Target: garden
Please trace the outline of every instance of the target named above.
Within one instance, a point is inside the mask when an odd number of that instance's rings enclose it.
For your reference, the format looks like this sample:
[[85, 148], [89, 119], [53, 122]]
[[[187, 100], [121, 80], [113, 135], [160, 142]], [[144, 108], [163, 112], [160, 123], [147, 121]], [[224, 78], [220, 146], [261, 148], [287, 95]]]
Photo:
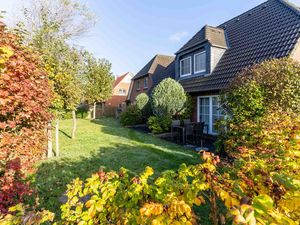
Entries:
[[[110, 97], [113, 82], [110, 63], [104, 59], [97, 59], [92, 53], [69, 44], [70, 38], [81, 35], [94, 19], [83, 7], [68, 0], [60, 2], [64, 10], [57, 21], [49, 9], [38, 4], [31, 9], [26, 10], [24, 22], [11, 31], [0, 22], [0, 209], [0, 225], [23, 224], [77, 224], [81, 225], [96, 224], [175, 224], [230, 224], [253, 225], [278, 224], [297, 225], [300, 221], [300, 64], [288, 58], [265, 61], [241, 72], [220, 95], [220, 103], [227, 116], [217, 123], [218, 135], [216, 153], [201, 150], [196, 152], [186, 148], [122, 126], [136, 124], [146, 122], [154, 134], [168, 131], [171, 120], [175, 118], [184, 119], [190, 116], [191, 101], [179, 83], [171, 79], [163, 80], [153, 91], [152, 95], [139, 95], [136, 102], [121, 115], [120, 121], [113, 118], [92, 119], [77, 119], [76, 111], [81, 115], [82, 105], [93, 105]], [[40, 21], [39, 26], [35, 28], [34, 18]], [[29, 24], [33, 30], [28, 30]]]

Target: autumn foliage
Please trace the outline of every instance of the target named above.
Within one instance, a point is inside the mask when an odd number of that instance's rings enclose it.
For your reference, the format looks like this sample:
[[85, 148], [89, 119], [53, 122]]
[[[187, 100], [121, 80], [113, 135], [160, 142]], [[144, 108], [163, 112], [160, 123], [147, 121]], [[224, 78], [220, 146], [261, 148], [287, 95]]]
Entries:
[[2, 24], [0, 27], [0, 151], [0, 211], [5, 212], [8, 206], [23, 200], [24, 195], [29, 194], [29, 189], [27, 185], [22, 182], [24, 170], [30, 169], [33, 163], [42, 158], [44, 154], [46, 135], [46, 124], [50, 116], [47, 111], [51, 92], [49, 88], [46, 74], [40, 68], [38, 58], [34, 53], [20, 44], [18, 37], [7, 32]]

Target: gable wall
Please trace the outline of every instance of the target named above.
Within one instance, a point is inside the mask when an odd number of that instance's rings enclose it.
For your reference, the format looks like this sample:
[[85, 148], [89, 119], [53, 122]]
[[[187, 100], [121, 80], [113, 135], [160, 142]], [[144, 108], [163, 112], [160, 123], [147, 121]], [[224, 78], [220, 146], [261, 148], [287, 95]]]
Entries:
[[[145, 76], [138, 79], [132, 81], [133, 83], [132, 89], [131, 91], [130, 102], [135, 102], [136, 97], [141, 93], [148, 93], [148, 90], [150, 90], [153, 84], [153, 82], [151, 76], [147, 75], [147, 76]], [[148, 88], [144, 88], [144, 79], [147, 77], [148, 79]], [[140, 87], [139, 91], [137, 88], [137, 84], [139, 80], [140, 82]]]
[[300, 39], [299, 39], [292, 53], [291, 54], [291, 58], [300, 63]]

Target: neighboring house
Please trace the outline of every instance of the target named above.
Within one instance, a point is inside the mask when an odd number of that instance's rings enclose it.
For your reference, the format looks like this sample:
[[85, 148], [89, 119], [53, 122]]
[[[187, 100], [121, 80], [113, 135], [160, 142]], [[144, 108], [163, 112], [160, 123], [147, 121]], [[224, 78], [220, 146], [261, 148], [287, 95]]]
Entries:
[[122, 107], [122, 104], [125, 104], [130, 87], [132, 76], [133, 78], [133, 74], [129, 72], [125, 74], [117, 77], [116, 78], [113, 84], [113, 93], [111, 99], [107, 100], [105, 103], [106, 106], [115, 107]]
[[183, 85], [184, 89], [194, 97], [196, 102], [193, 118], [194, 121], [205, 122], [209, 127], [209, 133], [215, 134], [215, 121], [223, 117], [222, 111], [218, 101], [218, 96], [221, 90], [227, 87], [235, 76], [245, 68], [262, 61], [274, 58], [290, 57], [300, 62], [300, 12], [298, 7], [283, 0], [270, 0], [216, 27], [210, 26], [205, 26], [186, 43], [180, 50], [176, 52], [175, 69], [176, 79]]
[[130, 92], [130, 96], [129, 94], [128, 98], [130, 102], [134, 102], [137, 96], [141, 93], [147, 93], [149, 94], [154, 87], [163, 79], [168, 77], [175, 78], [174, 66], [175, 66], [174, 60], [175, 56], [160, 55], [156, 55], [132, 78], [132, 82]]
[[113, 90], [112, 97], [106, 101], [102, 103], [98, 103], [97, 105], [96, 112], [96, 118], [100, 118], [103, 116], [118, 116], [118, 115], [121, 111], [125, 109], [126, 105], [127, 96], [130, 88], [131, 80], [133, 76], [133, 74], [129, 72], [125, 74], [117, 77], [116, 78], [113, 84]]

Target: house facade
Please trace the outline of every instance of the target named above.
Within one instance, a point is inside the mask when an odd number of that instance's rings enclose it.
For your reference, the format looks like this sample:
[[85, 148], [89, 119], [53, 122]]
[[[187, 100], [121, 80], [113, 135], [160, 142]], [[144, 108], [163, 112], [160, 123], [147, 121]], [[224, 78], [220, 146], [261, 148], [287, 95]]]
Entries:
[[111, 107], [120, 107], [126, 102], [129, 91], [130, 90], [131, 80], [133, 76], [133, 74], [129, 72], [117, 77], [116, 78], [113, 84], [113, 93], [111, 98], [105, 102], [105, 105]]
[[299, 8], [284, 0], [270, 0], [216, 27], [206, 25], [198, 32], [181, 48], [176, 52], [175, 65], [175, 79], [179, 81], [187, 92], [194, 98], [196, 102], [192, 120], [199, 122], [204, 122], [208, 125], [210, 134], [217, 133], [214, 126], [216, 121], [224, 116], [219, 101], [219, 97], [220, 91], [227, 87], [237, 74], [245, 68], [272, 58], [277, 58], [290, 57], [300, 62], [300, 12]]
[[130, 95], [128, 96], [128, 100], [133, 103], [138, 95], [141, 93], [145, 93], [149, 94], [154, 87], [162, 80], [165, 78], [170, 77], [175, 78], [174, 67], [174, 61], [175, 57], [174, 56], [162, 55], [156, 55], [132, 78], [132, 82], [131, 86]]

